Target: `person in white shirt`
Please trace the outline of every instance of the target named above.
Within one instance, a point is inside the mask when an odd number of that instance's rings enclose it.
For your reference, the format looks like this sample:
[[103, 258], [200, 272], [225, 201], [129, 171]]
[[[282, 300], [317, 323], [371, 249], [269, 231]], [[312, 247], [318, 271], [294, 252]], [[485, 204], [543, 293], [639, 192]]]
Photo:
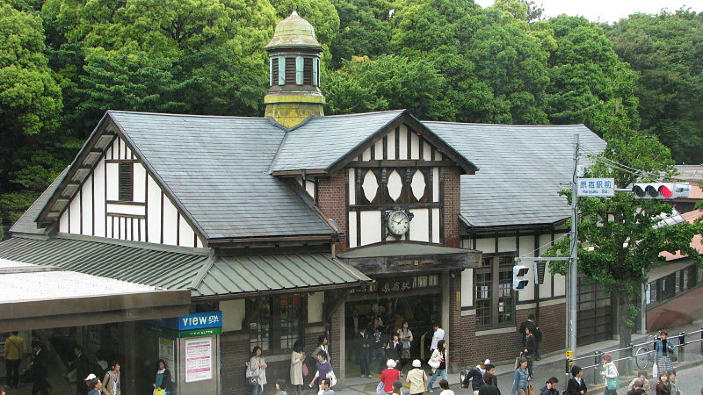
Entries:
[[440, 393], [440, 395], [455, 395], [453, 391], [449, 389], [449, 385], [448, 381], [443, 379], [439, 383], [440, 389], [442, 390]]
[[434, 332], [432, 338], [430, 349], [430, 351], [434, 351], [437, 347], [437, 345], [440, 340], [444, 340], [445, 335], [445, 331], [439, 326], [439, 323], [435, 322], [433, 325]]

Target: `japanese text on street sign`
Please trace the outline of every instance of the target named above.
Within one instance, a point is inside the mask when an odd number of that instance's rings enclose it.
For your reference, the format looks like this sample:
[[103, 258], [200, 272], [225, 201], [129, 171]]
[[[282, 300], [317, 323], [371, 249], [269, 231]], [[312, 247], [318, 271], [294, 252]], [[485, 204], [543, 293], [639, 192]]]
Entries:
[[577, 195], [580, 197], [603, 197], [614, 196], [614, 188], [615, 186], [613, 178], [577, 178]]
[[574, 355], [574, 352], [571, 350], [566, 350], [565, 353], [565, 358], [568, 359], [573, 359]]

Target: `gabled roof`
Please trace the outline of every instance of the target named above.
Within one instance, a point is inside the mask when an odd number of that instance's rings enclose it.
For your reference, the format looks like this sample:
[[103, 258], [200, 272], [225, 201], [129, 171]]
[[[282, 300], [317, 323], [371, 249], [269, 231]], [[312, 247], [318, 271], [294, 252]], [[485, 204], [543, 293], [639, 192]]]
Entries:
[[284, 172], [300, 171], [330, 173], [353, 159], [384, 133], [393, 125], [405, 122], [433, 144], [468, 173], [475, 171], [476, 167], [464, 156], [448, 145], [406, 110], [387, 111], [317, 117], [311, 117], [301, 124], [287, 132], [270, 170], [274, 174], [280, 174]]
[[[336, 233], [324, 219], [285, 182], [269, 175], [267, 170], [286, 132], [265, 118], [231, 117], [108, 111], [71, 166], [67, 177], [74, 183], [78, 169], [85, 168], [80, 159], [94, 148], [90, 141], [100, 141], [95, 137], [106, 129], [104, 125], [112, 122], [117, 127], [107, 127], [124, 139], [155, 180], [199, 233], [209, 240], [260, 237], [319, 236], [330, 237]], [[55, 194], [61, 191], [61, 184]]]
[[133, 146], [136, 153], [173, 194], [182, 206], [193, 218], [208, 239], [227, 238], [305, 235], [329, 235], [334, 233], [330, 226], [284, 182], [268, 175], [267, 170], [283, 138], [283, 131], [264, 118], [225, 117], [138, 113], [110, 111], [110, 116]]
[[47, 203], [65, 177], [68, 172], [69, 167], [66, 167], [42, 193], [13, 225], [10, 229], [10, 233], [37, 234], [45, 234], [46, 229], [38, 226], [35, 220], [42, 209]]
[[[461, 212], [464, 222], [470, 227], [491, 227], [542, 224], [552, 224], [570, 216], [570, 209], [565, 198], [557, 194], [567, 188], [573, 173], [573, 134], [579, 134], [582, 149], [586, 152], [601, 152], [605, 147], [605, 142], [584, 125], [570, 125], [550, 126], [475, 124], [423, 121], [426, 125], [481, 169], [474, 175], [461, 176]], [[585, 154], [581, 163], [588, 163]]]

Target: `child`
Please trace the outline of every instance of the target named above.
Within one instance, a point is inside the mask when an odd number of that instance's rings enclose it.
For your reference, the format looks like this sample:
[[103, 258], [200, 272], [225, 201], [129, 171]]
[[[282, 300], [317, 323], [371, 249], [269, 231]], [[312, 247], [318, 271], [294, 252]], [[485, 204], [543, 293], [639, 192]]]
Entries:
[[440, 395], [455, 395], [453, 391], [449, 389], [449, 384], [447, 380], [442, 379], [441, 381], [440, 379], [439, 385], [441, 390]]
[[286, 391], [285, 390], [285, 381], [281, 379], [278, 379], [275, 384], [275, 387], [276, 391], [275, 395], [287, 395]]

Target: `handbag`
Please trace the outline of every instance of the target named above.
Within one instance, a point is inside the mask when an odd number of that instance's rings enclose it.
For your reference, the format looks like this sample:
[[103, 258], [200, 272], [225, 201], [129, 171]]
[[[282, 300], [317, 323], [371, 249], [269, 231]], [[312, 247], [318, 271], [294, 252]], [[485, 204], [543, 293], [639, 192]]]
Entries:
[[307, 365], [304, 360], [302, 364], [302, 375], [304, 376], [308, 376], [309, 374], [309, 370]]
[[606, 378], [606, 386], [608, 390], [617, 390], [619, 387], [619, 379], [616, 377], [612, 378]]
[[163, 395], [165, 394], [165, 390], [160, 388], [155, 388], [153, 392], [153, 395]]
[[381, 395], [385, 394], [384, 388], [385, 390], [385, 384], [381, 381], [377, 384], [376, 393], [377, 395]]
[[527, 395], [534, 395], [534, 389], [531, 383], [529, 385], [528, 383], [527, 390]]
[[254, 386], [258, 385], [259, 369], [258, 367], [254, 369], [253, 370], [248, 362], [247, 361], [247, 366], [245, 376], [248, 384], [252, 386]]

